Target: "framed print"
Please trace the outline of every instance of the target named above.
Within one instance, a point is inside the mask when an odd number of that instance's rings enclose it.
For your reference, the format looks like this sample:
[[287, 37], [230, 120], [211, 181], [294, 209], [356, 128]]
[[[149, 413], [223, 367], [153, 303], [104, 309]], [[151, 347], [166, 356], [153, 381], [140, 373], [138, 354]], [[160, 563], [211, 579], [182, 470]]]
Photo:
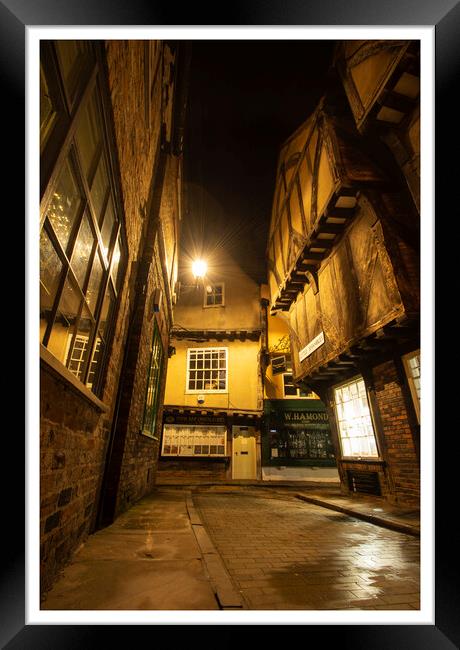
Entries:
[[[458, 31], [460, 26], [460, 9], [454, 0], [414, 5], [360, 1], [349, 6], [335, 0], [311, 3], [277, 2], [263, 8], [246, 4], [228, 6], [224, 25], [215, 25], [212, 8], [207, 14], [197, 7], [173, 8], [162, 3], [122, 2], [53, 3], [45, 0], [35, 3], [6, 0], [0, 3], [0, 58], [5, 88], [5, 130], [16, 135], [7, 150], [6, 219], [16, 212], [20, 190], [10, 191], [10, 182], [26, 168], [26, 440], [14, 433], [13, 456], [16, 460], [13, 492], [5, 491], [6, 560], [2, 569], [1, 634], [2, 648], [95, 647], [107, 644], [109, 631], [120, 640], [132, 642], [133, 626], [151, 634], [150, 626], [174, 625], [198, 633], [202, 626], [225, 627], [230, 640], [246, 625], [267, 626], [269, 634], [283, 634], [278, 626], [303, 625], [309, 641], [345, 643], [356, 648], [453, 648], [460, 643], [460, 632], [455, 608], [457, 589], [453, 576], [459, 561], [452, 518], [440, 514], [444, 503], [455, 501], [453, 453], [443, 453], [447, 441], [455, 438], [455, 418], [444, 419], [450, 405], [449, 382], [443, 382], [443, 401], [434, 408], [434, 291], [434, 236], [443, 247], [455, 238], [441, 234], [440, 224], [454, 221], [455, 207], [456, 165], [446, 146], [457, 139], [455, 103], [452, 99], [459, 73]], [[98, 42], [109, 40], [193, 40], [298, 39], [328, 40], [388, 38], [421, 40], [422, 46], [421, 68], [422, 92], [421, 201], [422, 243], [422, 361], [432, 378], [422, 389], [421, 473], [437, 479], [421, 484], [421, 558], [423, 589], [420, 611], [364, 616], [354, 612], [292, 612], [284, 618], [273, 612], [248, 616], [233, 612], [125, 612], [41, 610], [38, 597], [40, 553], [37, 537], [39, 506], [35, 497], [40, 487], [38, 424], [40, 409], [40, 363], [57, 364], [49, 359], [63, 303], [76, 294], [83, 296], [74, 314], [76, 324], [60, 359], [68, 381], [73, 383], [100, 412], [104, 412], [103, 385], [110, 368], [110, 350], [116, 339], [114, 331], [124, 274], [129, 272], [129, 228], [120, 215], [125, 190], [110, 141], [112, 117], [98, 79], [104, 64], [96, 57], [93, 65], [83, 47], [76, 55], [86, 80], [80, 84], [70, 73], [66, 78], [67, 54], [52, 53], [46, 79], [49, 113], [39, 123], [61, 134], [65, 154], [54, 152], [44, 183], [39, 179], [40, 151], [37, 145], [38, 103], [38, 56], [40, 41], [68, 38]], [[41, 332], [42, 362], [35, 354], [35, 317], [40, 305], [35, 290], [36, 227], [33, 220], [46, 186], [61, 187], [66, 188], [68, 205], [76, 202], [75, 217], [64, 236], [54, 223], [50, 207], [43, 211], [42, 219], [56, 265], [62, 264], [61, 281], [50, 281], [53, 305]], [[153, 314], [158, 356], [149, 351], [149, 359], [156, 359], [154, 405], [165, 388], [161, 372], [167, 356], [177, 353], [161, 342], [163, 313], [157, 303]], [[190, 366], [188, 382], [203, 382], [187, 391], [190, 401], [199, 392], [203, 401], [222, 391], [207, 389], [204, 383], [213, 366]], [[147, 52], [145, 123], [155, 102], [156, 53]], [[210, 316], [223, 313], [232, 297], [228, 285], [219, 280], [213, 292], [215, 309], [203, 309]], [[317, 346], [314, 332], [298, 345], [300, 351], [309, 348], [298, 363], [309, 363], [325, 350], [323, 332]], [[364, 436], [357, 447], [350, 426], [345, 437], [350, 449], [348, 461], [361, 459], [370, 436]], [[108, 499], [100, 506], [99, 521], [109, 521], [117, 503]], [[159, 439], [161, 422], [152, 414], [151, 436], [143, 436], [143, 445]], [[373, 108], [363, 101], [355, 114], [362, 129]], [[86, 244], [92, 249], [84, 270], [72, 265]], [[312, 290], [305, 303], [314, 308], [319, 279], [313, 275], [308, 279]], [[106, 486], [123, 474], [115, 462], [105, 473]], [[367, 454], [377, 466], [385, 452], [382, 445]], [[171, 287], [162, 287], [163, 305], [173, 304]], [[369, 421], [376, 402], [374, 387], [369, 385]], [[320, 146], [311, 161], [311, 167], [324, 165]], [[23, 141], [21, 105], [25, 99], [26, 134]], [[356, 378], [345, 376], [339, 386], [358, 385]], [[327, 190], [311, 189], [319, 205]], [[440, 267], [455, 256], [441, 250]], [[438, 313], [451, 313], [441, 303], [438, 298]], [[450, 268], [438, 269], [437, 277], [444, 277]], [[211, 353], [202, 355], [203, 363], [213, 361]], [[87, 131], [78, 133], [85, 114]], [[386, 289], [390, 296], [393, 286], [387, 275]], [[228, 384], [233, 371], [228, 353]], [[164, 172], [161, 154], [155, 164]], [[284, 219], [280, 215], [281, 250]], [[163, 95], [161, 110], [170, 110]], [[433, 188], [436, 158], [436, 195]], [[171, 137], [170, 147], [181, 147]], [[201, 441], [195, 454], [203, 455]], [[98, 195], [98, 177], [104, 187]], [[63, 491], [59, 496], [63, 503], [68, 496]], [[352, 471], [344, 462], [341, 472]], [[286, 303], [280, 292], [278, 306]], [[44, 134], [41, 147], [49, 146]], [[148, 386], [138, 392], [148, 395]], [[283, 262], [273, 259], [274, 268]]]

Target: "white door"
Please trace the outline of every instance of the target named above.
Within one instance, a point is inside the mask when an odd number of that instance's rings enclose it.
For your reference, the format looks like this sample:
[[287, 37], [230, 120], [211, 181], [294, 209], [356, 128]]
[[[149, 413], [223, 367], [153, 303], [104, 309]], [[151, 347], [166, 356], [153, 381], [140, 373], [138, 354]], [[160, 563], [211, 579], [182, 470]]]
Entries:
[[255, 431], [253, 427], [232, 426], [232, 479], [256, 479], [256, 444]]

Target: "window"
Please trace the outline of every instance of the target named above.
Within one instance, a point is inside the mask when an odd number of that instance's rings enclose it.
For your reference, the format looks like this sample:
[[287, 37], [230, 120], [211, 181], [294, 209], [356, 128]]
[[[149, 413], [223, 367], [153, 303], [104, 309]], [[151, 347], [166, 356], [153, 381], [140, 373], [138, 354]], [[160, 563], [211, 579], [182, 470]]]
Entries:
[[378, 457], [378, 453], [365, 386], [364, 379], [360, 377], [334, 388], [334, 400], [343, 457], [356, 457], [363, 458]]
[[142, 433], [154, 437], [156, 420], [157, 416], [160, 391], [163, 362], [163, 349], [161, 340], [157, 325], [155, 322], [151, 351], [147, 388], [143, 422]]
[[225, 426], [187, 425], [165, 424], [163, 430], [162, 456], [192, 456], [207, 457], [226, 456], [226, 435], [227, 430]]
[[283, 383], [284, 397], [302, 398], [306, 398], [308, 396], [313, 394], [308, 392], [303, 389], [296, 386], [293, 382], [293, 378], [292, 374], [283, 374]]
[[279, 374], [285, 372], [288, 368], [288, 361], [286, 355], [280, 355], [276, 356], [273, 356], [271, 359], [272, 371], [273, 375]]
[[[46, 140], [41, 159], [42, 175], [45, 179], [41, 209], [40, 256], [40, 342], [83, 383], [99, 396], [102, 390], [102, 373], [126, 260], [121, 214], [116, 182], [112, 173], [113, 161], [107, 135], [109, 120], [103, 107], [104, 83], [99, 73], [99, 63], [88, 43], [67, 41], [42, 43], [41, 98], [42, 131]], [[65, 92], [61, 97], [60, 113], [67, 113], [59, 132], [49, 133], [53, 112], [53, 98], [48, 89], [47, 79], [58, 79]], [[50, 154], [51, 143], [56, 151], [58, 136], [62, 137], [60, 155], [53, 158]], [[76, 127], [69, 131], [71, 121]]]
[[187, 382], [186, 393], [203, 393], [227, 392], [228, 366], [228, 348], [196, 348], [187, 350]]
[[204, 296], [204, 307], [215, 307], [224, 305], [224, 283], [217, 283], [219, 284], [208, 285], [205, 287]]
[[420, 422], [420, 403], [421, 393], [420, 350], [417, 350], [408, 354], [403, 357], [403, 361], [412, 397], [418, 421]]

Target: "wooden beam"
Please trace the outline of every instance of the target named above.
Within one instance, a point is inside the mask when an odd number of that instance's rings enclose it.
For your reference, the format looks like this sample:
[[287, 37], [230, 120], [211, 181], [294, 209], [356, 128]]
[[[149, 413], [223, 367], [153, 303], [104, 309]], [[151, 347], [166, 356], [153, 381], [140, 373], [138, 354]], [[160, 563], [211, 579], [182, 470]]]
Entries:
[[383, 97], [379, 99], [379, 103], [383, 106], [391, 108], [403, 113], [406, 114], [412, 111], [418, 102], [404, 95], [402, 95], [394, 91], [387, 91], [383, 96]]

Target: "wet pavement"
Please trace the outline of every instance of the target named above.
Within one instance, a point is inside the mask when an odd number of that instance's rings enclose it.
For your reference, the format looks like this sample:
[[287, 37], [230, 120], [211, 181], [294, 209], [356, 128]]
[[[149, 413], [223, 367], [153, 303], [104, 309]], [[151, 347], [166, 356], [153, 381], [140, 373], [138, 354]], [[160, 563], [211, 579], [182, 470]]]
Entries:
[[249, 609], [292, 610], [298, 609], [309, 610], [365, 609], [378, 610], [412, 610], [420, 608], [419, 589], [419, 541], [416, 537], [378, 526], [340, 512], [301, 501], [293, 494], [270, 491], [269, 496], [255, 492], [214, 493], [197, 490], [192, 497], [209, 534], [220, 554], [232, 579], [246, 601]]
[[199, 486], [159, 487], [118, 518], [114, 524], [90, 536], [44, 598], [40, 608], [48, 610], [357, 610], [419, 610], [419, 530], [418, 511], [390, 506], [381, 499], [345, 497], [336, 488], [297, 486], [222, 486]]

